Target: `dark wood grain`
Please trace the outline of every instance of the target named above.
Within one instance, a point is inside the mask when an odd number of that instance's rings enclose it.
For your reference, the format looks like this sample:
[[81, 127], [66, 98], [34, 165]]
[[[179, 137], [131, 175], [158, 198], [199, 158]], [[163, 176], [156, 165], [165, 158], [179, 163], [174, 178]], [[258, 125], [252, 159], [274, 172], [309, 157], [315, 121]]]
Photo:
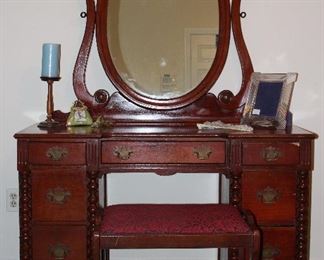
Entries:
[[[188, 163], [192, 164], [209, 163], [225, 163], [226, 151], [226, 145], [225, 141], [213, 142], [199, 142], [195, 143], [191, 142], [161, 142], [153, 141], [149, 142], [144, 140], [140, 143], [134, 142], [112, 141], [102, 142], [102, 163], [145, 163], [147, 164], [152, 162], [157, 163], [182, 163], [180, 164]], [[129, 150], [129, 156], [125, 158], [119, 155], [117, 151], [119, 149]], [[204, 155], [202, 154], [206, 148], [211, 153]], [[201, 158], [199, 158], [198, 152], [201, 152]]]
[[[243, 164], [246, 165], [274, 165], [272, 164], [279, 165], [298, 165], [300, 161], [300, 145], [298, 142], [294, 143], [286, 142], [287, 143], [281, 142], [268, 142], [270, 143], [262, 142], [243, 142]], [[271, 158], [271, 153], [273, 153], [274, 158]], [[269, 153], [269, 158], [267, 158], [267, 153]]]
[[[32, 193], [33, 199], [32, 203], [33, 213], [32, 211], [34, 221], [77, 221], [86, 223], [87, 207], [86, 172], [84, 168], [74, 168], [76, 167], [64, 169], [58, 168], [40, 168], [32, 170]], [[56, 192], [66, 192], [66, 197], [62, 198], [63, 195], [57, 194], [58, 198], [55, 200], [49, 195]]]
[[[230, 202], [237, 207], [249, 208], [256, 217], [258, 223], [264, 231], [270, 229], [274, 241], [281, 237], [280, 228], [296, 234], [296, 238], [286, 237], [289, 248], [280, 252], [285, 256], [295, 254], [300, 259], [308, 259], [309, 228], [310, 220], [309, 215], [310, 175], [313, 165], [313, 144], [316, 134], [295, 126], [291, 130], [263, 131], [259, 130], [252, 133], [223, 130], [214, 130], [200, 131], [196, 127], [187, 125], [179, 126], [134, 126], [118, 126], [101, 130], [84, 127], [72, 129], [64, 128], [53, 131], [41, 130], [34, 125], [14, 135], [18, 140], [18, 157], [17, 166], [19, 170], [21, 199], [20, 208], [21, 259], [43, 259], [33, 255], [31, 249], [39, 238], [33, 230], [41, 230], [42, 234], [49, 239], [56, 236], [52, 228], [63, 225], [65, 229], [63, 234], [70, 234], [74, 232], [74, 228], [86, 230], [81, 237], [86, 241], [83, 250], [86, 259], [91, 259], [94, 252], [94, 236], [100, 218], [99, 201], [104, 201], [100, 194], [106, 191], [99, 178], [103, 175], [112, 172], [155, 172], [164, 176], [177, 173], [223, 173], [230, 178]], [[280, 147], [285, 160], [274, 163], [264, 163], [259, 152], [270, 145]], [[71, 193], [63, 206], [53, 205], [47, 201], [48, 190], [58, 188]], [[47, 149], [54, 146], [68, 148], [72, 156], [51, 163], [46, 154]], [[129, 146], [136, 155], [131, 159], [123, 160], [114, 156], [114, 148], [120, 146]], [[183, 246], [206, 246], [207, 237], [200, 240], [194, 236], [182, 241]], [[140, 247], [149, 246], [145, 239], [123, 238], [122, 243], [131, 243], [132, 247]], [[208, 146], [213, 152], [201, 161], [195, 154], [194, 149]], [[278, 193], [278, 197], [269, 204], [263, 202], [259, 194], [263, 192], [269, 192], [270, 188], [270, 194]], [[162, 236], [151, 242], [156, 246], [161, 243], [167, 244], [168, 239]], [[241, 251], [232, 249], [233, 257], [242, 259]], [[176, 246], [177, 237], [170, 239]], [[295, 248], [290, 252], [292, 244]], [[45, 224], [48, 228], [42, 229]]]
[[55, 250], [55, 247], [65, 247], [67, 250], [67, 255], [63, 259], [72, 260], [89, 260], [86, 256], [86, 226], [77, 226], [55, 225], [39, 225], [33, 227], [33, 258], [29, 259], [49, 260], [56, 259], [62, 259], [54, 256], [51, 250]]
[[[53, 165], [57, 164], [62, 165], [84, 165], [86, 161], [86, 143], [73, 143], [39, 142], [34, 142], [29, 144], [29, 161], [31, 164], [44, 165]], [[57, 158], [54, 158], [51, 152], [55, 154], [55, 152], [58, 153]]]
[[295, 257], [295, 252], [296, 230], [291, 227], [263, 227], [262, 230], [263, 242], [262, 255], [262, 259], [265, 260], [270, 259], [277, 260], [300, 259]]
[[[251, 210], [254, 214], [259, 225], [294, 225], [295, 221], [295, 217], [296, 207], [295, 203], [296, 199], [296, 173], [291, 171], [285, 172], [269, 170], [269, 171], [264, 170], [262, 171], [249, 171], [243, 172], [242, 183], [242, 190], [243, 196], [242, 205], [243, 207]], [[264, 199], [262, 196], [265, 192], [272, 193], [273, 198]]]

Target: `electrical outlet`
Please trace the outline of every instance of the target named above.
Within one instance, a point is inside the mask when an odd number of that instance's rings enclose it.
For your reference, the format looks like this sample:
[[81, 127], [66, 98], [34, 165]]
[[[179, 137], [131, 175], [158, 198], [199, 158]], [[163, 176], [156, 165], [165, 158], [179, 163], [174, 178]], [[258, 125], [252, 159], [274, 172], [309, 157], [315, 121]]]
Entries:
[[8, 189], [7, 188], [6, 195], [6, 207], [8, 212], [14, 212], [18, 211], [19, 207], [19, 202], [18, 189], [12, 188]]

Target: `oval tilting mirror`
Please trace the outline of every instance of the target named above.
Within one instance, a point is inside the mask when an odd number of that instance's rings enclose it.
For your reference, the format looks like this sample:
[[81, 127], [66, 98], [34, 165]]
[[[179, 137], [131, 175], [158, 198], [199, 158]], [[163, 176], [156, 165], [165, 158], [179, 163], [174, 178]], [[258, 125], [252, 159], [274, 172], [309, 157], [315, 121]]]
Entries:
[[149, 98], [166, 99], [178, 97], [188, 93], [202, 81], [211, 67], [216, 51], [217, 40], [219, 29], [219, 13], [217, 0], [158, 0], [154, 1], [132, 0], [117, 0], [109, 2], [108, 13], [108, 43], [112, 60], [119, 74], [131, 89]]
[[97, 25], [97, 38], [100, 56], [107, 74], [121, 94], [135, 103], [144, 107], [160, 109], [171, 109], [185, 106], [196, 100], [208, 92], [219, 76], [225, 63], [228, 49], [230, 20], [229, 1], [217, 0], [98, 0], [99, 23]]

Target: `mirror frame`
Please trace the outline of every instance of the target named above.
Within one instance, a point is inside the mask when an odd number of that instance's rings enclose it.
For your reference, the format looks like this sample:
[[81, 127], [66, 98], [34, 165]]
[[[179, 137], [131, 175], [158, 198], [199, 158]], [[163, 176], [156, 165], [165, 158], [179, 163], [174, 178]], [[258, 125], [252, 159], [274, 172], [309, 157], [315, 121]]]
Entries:
[[166, 99], [153, 98], [142, 94], [131, 88], [120, 76], [114, 64], [113, 63], [107, 38], [108, 29], [107, 22], [107, 18], [109, 11], [109, 4], [110, 0], [97, 0], [97, 22], [96, 33], [99, 54], [102, 64], [107, 75], [119, 92], [129, 100], [140, 106], [153, 109], [175, 109], [188, 105], [207, 93], [216, 81], [221, 73], [226, 60], [229, 46], [230, 32], [230, 5], [229, 1], [219, 0], [214, 1], [218, 1], [219, 11], [219, 38], [216, 55], [209, 71], [200, 84], [187, 93], [183, 95], [174, 98]]
[[[241, 116], [248, 81], [253, 71], [253, 67], [243, 36], [241, 26], [241, 15], [240, 10], [241, 0], [233, 0], [230, 8], [230, 0], [218, 0], [221, 12], [220, 20], [223, 25], [220, 29], [220, 42], [213, 65], [204, 80], [194, 90], [180, 97], [169, 99], [157, 99], [146, 97], [132, 90], [121, 78], [117, 72], [109, 54], [108, 42], [106, 36], [107, 22], [105, 14], [110, 0], [97, 0], [97, 12], [94, 0], [86, 0], [87, 8], [87, 17], [85, 33], [76, 62], [73, 75], [73, 86], [76, 97], [87, 105], [90, 112], [94, 115], [107, 115], [108, 118], [112, 112], [108, 111], [111, 107], [116, 105], [118, 101], [126, 102], [117, 95], [119, 93], [130, 101], [129, 108], [125, 110], [126, 104], [121, 105], [125, 111], [130, 109], [137, 110], [136, 114], [141, 109], [147, 113], [153, 109], [164, 113], [172, 111], [178, 111], [191, 107], [187, 112], [198, 102], [200, 107], [202, 103], [201, 99], [205, 97], [211, 98], [211, 94], [216, 107], [209, 106], [207, 110], [214, 111], [209, 113], [211, 118], [219, 118], [222, 112], [227, 118]], [[229, 45], [231, 28], [232, 28], [235, 43], [241, 66], [242, 76], [242, 80], [239, 92], [235, 95], [229, 90], [222, 90], [215, 98], [212, 93], [207, 93], [216, 81], [221, 73], [227, 58]], [[86, 71], [95, 31], [96, 33], [98, 49], [101, 61], [106, 73], [118, 91], [110, 97], [109, 93], [104, 89], [100, 89], [91, 94], [87, 88], [86, 79]]]

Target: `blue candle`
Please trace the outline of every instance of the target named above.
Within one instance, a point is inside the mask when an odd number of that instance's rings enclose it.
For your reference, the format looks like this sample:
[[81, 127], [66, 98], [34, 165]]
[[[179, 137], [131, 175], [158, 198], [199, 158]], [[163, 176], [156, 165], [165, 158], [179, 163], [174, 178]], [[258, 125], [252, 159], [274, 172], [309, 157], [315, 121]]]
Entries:
[[48, 43], [44, 43], [42, 49], [42, 69], [41, 76], [44, 77], [52, 78], [56, 78], [60, 77], [60, 64], [61, 50], [61, 46], [60, 44]]

